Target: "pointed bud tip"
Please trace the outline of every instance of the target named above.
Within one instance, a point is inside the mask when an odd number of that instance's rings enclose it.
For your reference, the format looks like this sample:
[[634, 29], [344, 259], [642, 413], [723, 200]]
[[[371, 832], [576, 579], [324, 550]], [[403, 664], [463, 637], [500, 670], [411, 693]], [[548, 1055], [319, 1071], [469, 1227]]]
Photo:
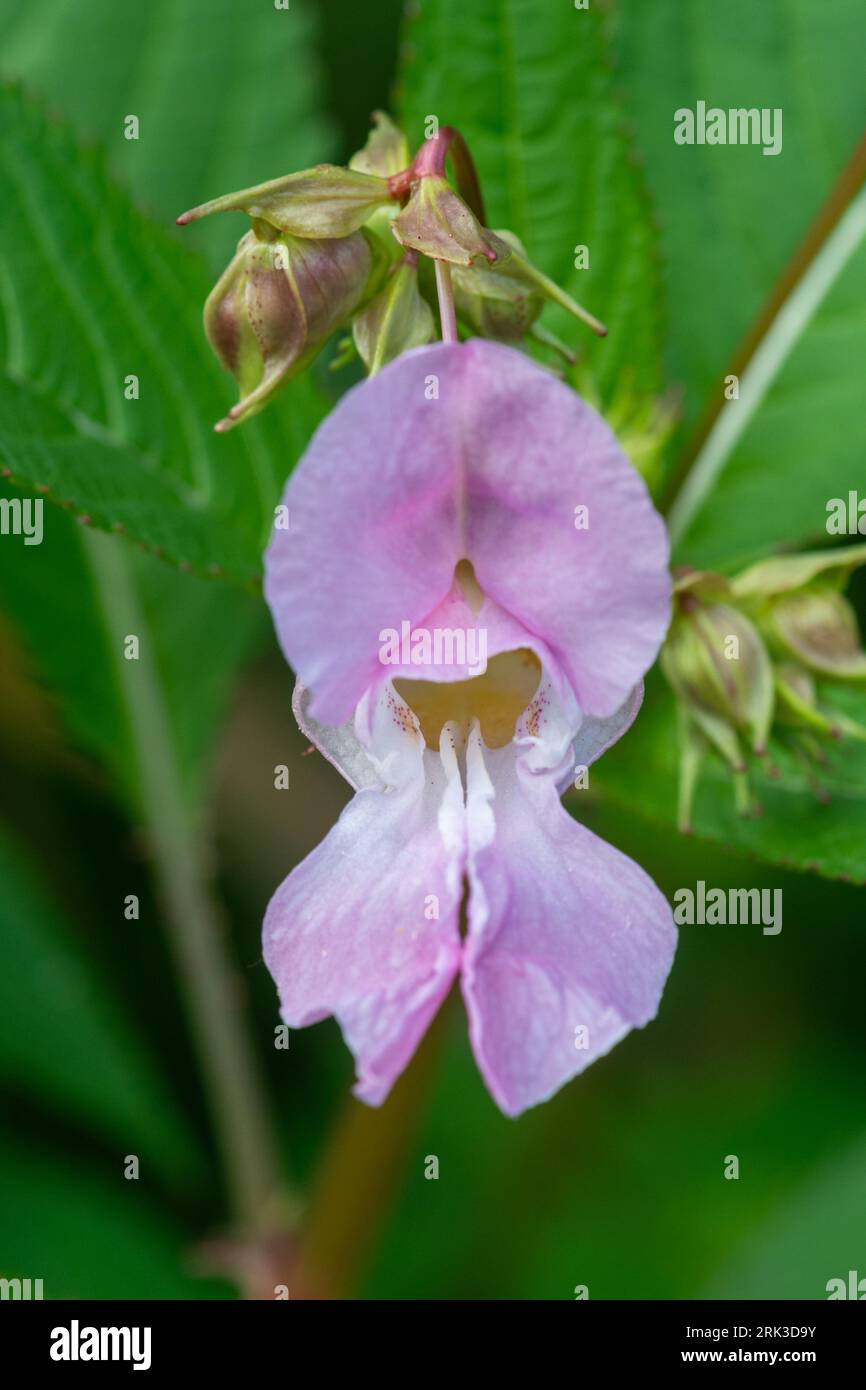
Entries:
[[213, 426], [215, 432], [221, 434], [226, 432], [232, 428], [234, 421], [229, 417], [224, 417]]

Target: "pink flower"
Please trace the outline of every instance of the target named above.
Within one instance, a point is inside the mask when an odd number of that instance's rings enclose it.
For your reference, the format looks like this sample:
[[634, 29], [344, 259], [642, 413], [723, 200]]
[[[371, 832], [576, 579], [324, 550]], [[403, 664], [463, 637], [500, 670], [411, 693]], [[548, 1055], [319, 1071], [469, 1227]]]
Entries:
[[563, 789], [630, 726], [641, 701], [641, 677], [655, 658], [669, 619], [666, 531], [641, 482], [600, 417], [565, 386], [512, 348], [476, 340], [416, 349], [349, 393], [321, 427], [285, 491], [290, 529], [276, 532], [266, 557], [266, 593], [285, 654], [297, 673], [296, 713], [302, 728], [357, 790], [334, 829], [274, 894], [264, 924], [264, 957], [279, 989], [283, 1020], [297, 1028], [334, 1014], [357, 1061], [357, 1096], [380, 1104], [409, 1059], [455, 977], [459, 974], [475, 1056], [489, 1090], [503, 1111], [513, 1116], [547, 1097], [656, 1012], [676, 944], [670, 907], [638, 865], [573, 820], [559, 802]]

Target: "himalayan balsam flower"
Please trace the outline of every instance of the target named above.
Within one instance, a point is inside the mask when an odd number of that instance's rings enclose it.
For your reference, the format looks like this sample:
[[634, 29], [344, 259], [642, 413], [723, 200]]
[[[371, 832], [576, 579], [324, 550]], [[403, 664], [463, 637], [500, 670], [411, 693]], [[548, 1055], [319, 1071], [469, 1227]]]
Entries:
[[666, 534], [643, 485], [601, 419], [569, 389], [512, 348], [478, 340], [416, 348], [349, 393], [322, 426], [285, 491], [290, 529], [276, 531], [266, 557], [266, 592], [284, 652], [297, 673], [296, 713], [302, 727], [357, 792], [326, 839], [281, 885], [269, 906], [264, 927], [264, 958], [278, 986], [283, 1019], [296, 1028], [334, 1014], [357, 1061], [357, 1096], [378, 1105], [403, 1069], [453, 982], [459, 975], [475, 1057], [493, 1098], [511, 1116], [543, 1100], [656, 1012], [676, 944], [671, 912], [660, 892], [636, 864], [571, 818], [559, 801], [564, 788], [629, 727], [641, 700], [641, 680], [664, 636], [670, 608]]

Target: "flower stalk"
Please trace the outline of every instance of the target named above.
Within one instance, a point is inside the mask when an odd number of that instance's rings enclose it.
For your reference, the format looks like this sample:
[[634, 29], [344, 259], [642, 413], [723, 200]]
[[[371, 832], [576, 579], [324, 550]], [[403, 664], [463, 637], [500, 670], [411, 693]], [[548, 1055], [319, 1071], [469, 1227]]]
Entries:
[[447, 262], [435, 261], [435, 271], [440, 317], [441, 335], [444, 342], [456, 342], [458, 338], [454, 295], [450, 267]]

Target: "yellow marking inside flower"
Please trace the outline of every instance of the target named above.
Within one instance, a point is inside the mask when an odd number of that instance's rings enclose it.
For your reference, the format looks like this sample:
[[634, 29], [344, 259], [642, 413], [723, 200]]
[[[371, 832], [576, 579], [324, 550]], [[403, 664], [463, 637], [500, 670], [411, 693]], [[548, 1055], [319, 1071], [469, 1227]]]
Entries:
[[469, 560], [461, 558], [455, 569], [455, 578], [466, 602], [471, 611], [476, 615], [480, 612], [484, 602], [484, 594], [478, 582], [473, 566]]
[[522, 648], [491, 657], [484, 674], [467, 680], [447, 682], [399, 678], [394, 681], [394, 688], [417, 716], [427, 747], [438, 749], [442, 726], [449, 721], [457, 723], [467, 735], [473, 719], [479, 719], [482, 738], [489, 748], [505, 747], [512, 739], [517, 720], [533, 699], [540, 681], [541, 663], [533, 651]]

